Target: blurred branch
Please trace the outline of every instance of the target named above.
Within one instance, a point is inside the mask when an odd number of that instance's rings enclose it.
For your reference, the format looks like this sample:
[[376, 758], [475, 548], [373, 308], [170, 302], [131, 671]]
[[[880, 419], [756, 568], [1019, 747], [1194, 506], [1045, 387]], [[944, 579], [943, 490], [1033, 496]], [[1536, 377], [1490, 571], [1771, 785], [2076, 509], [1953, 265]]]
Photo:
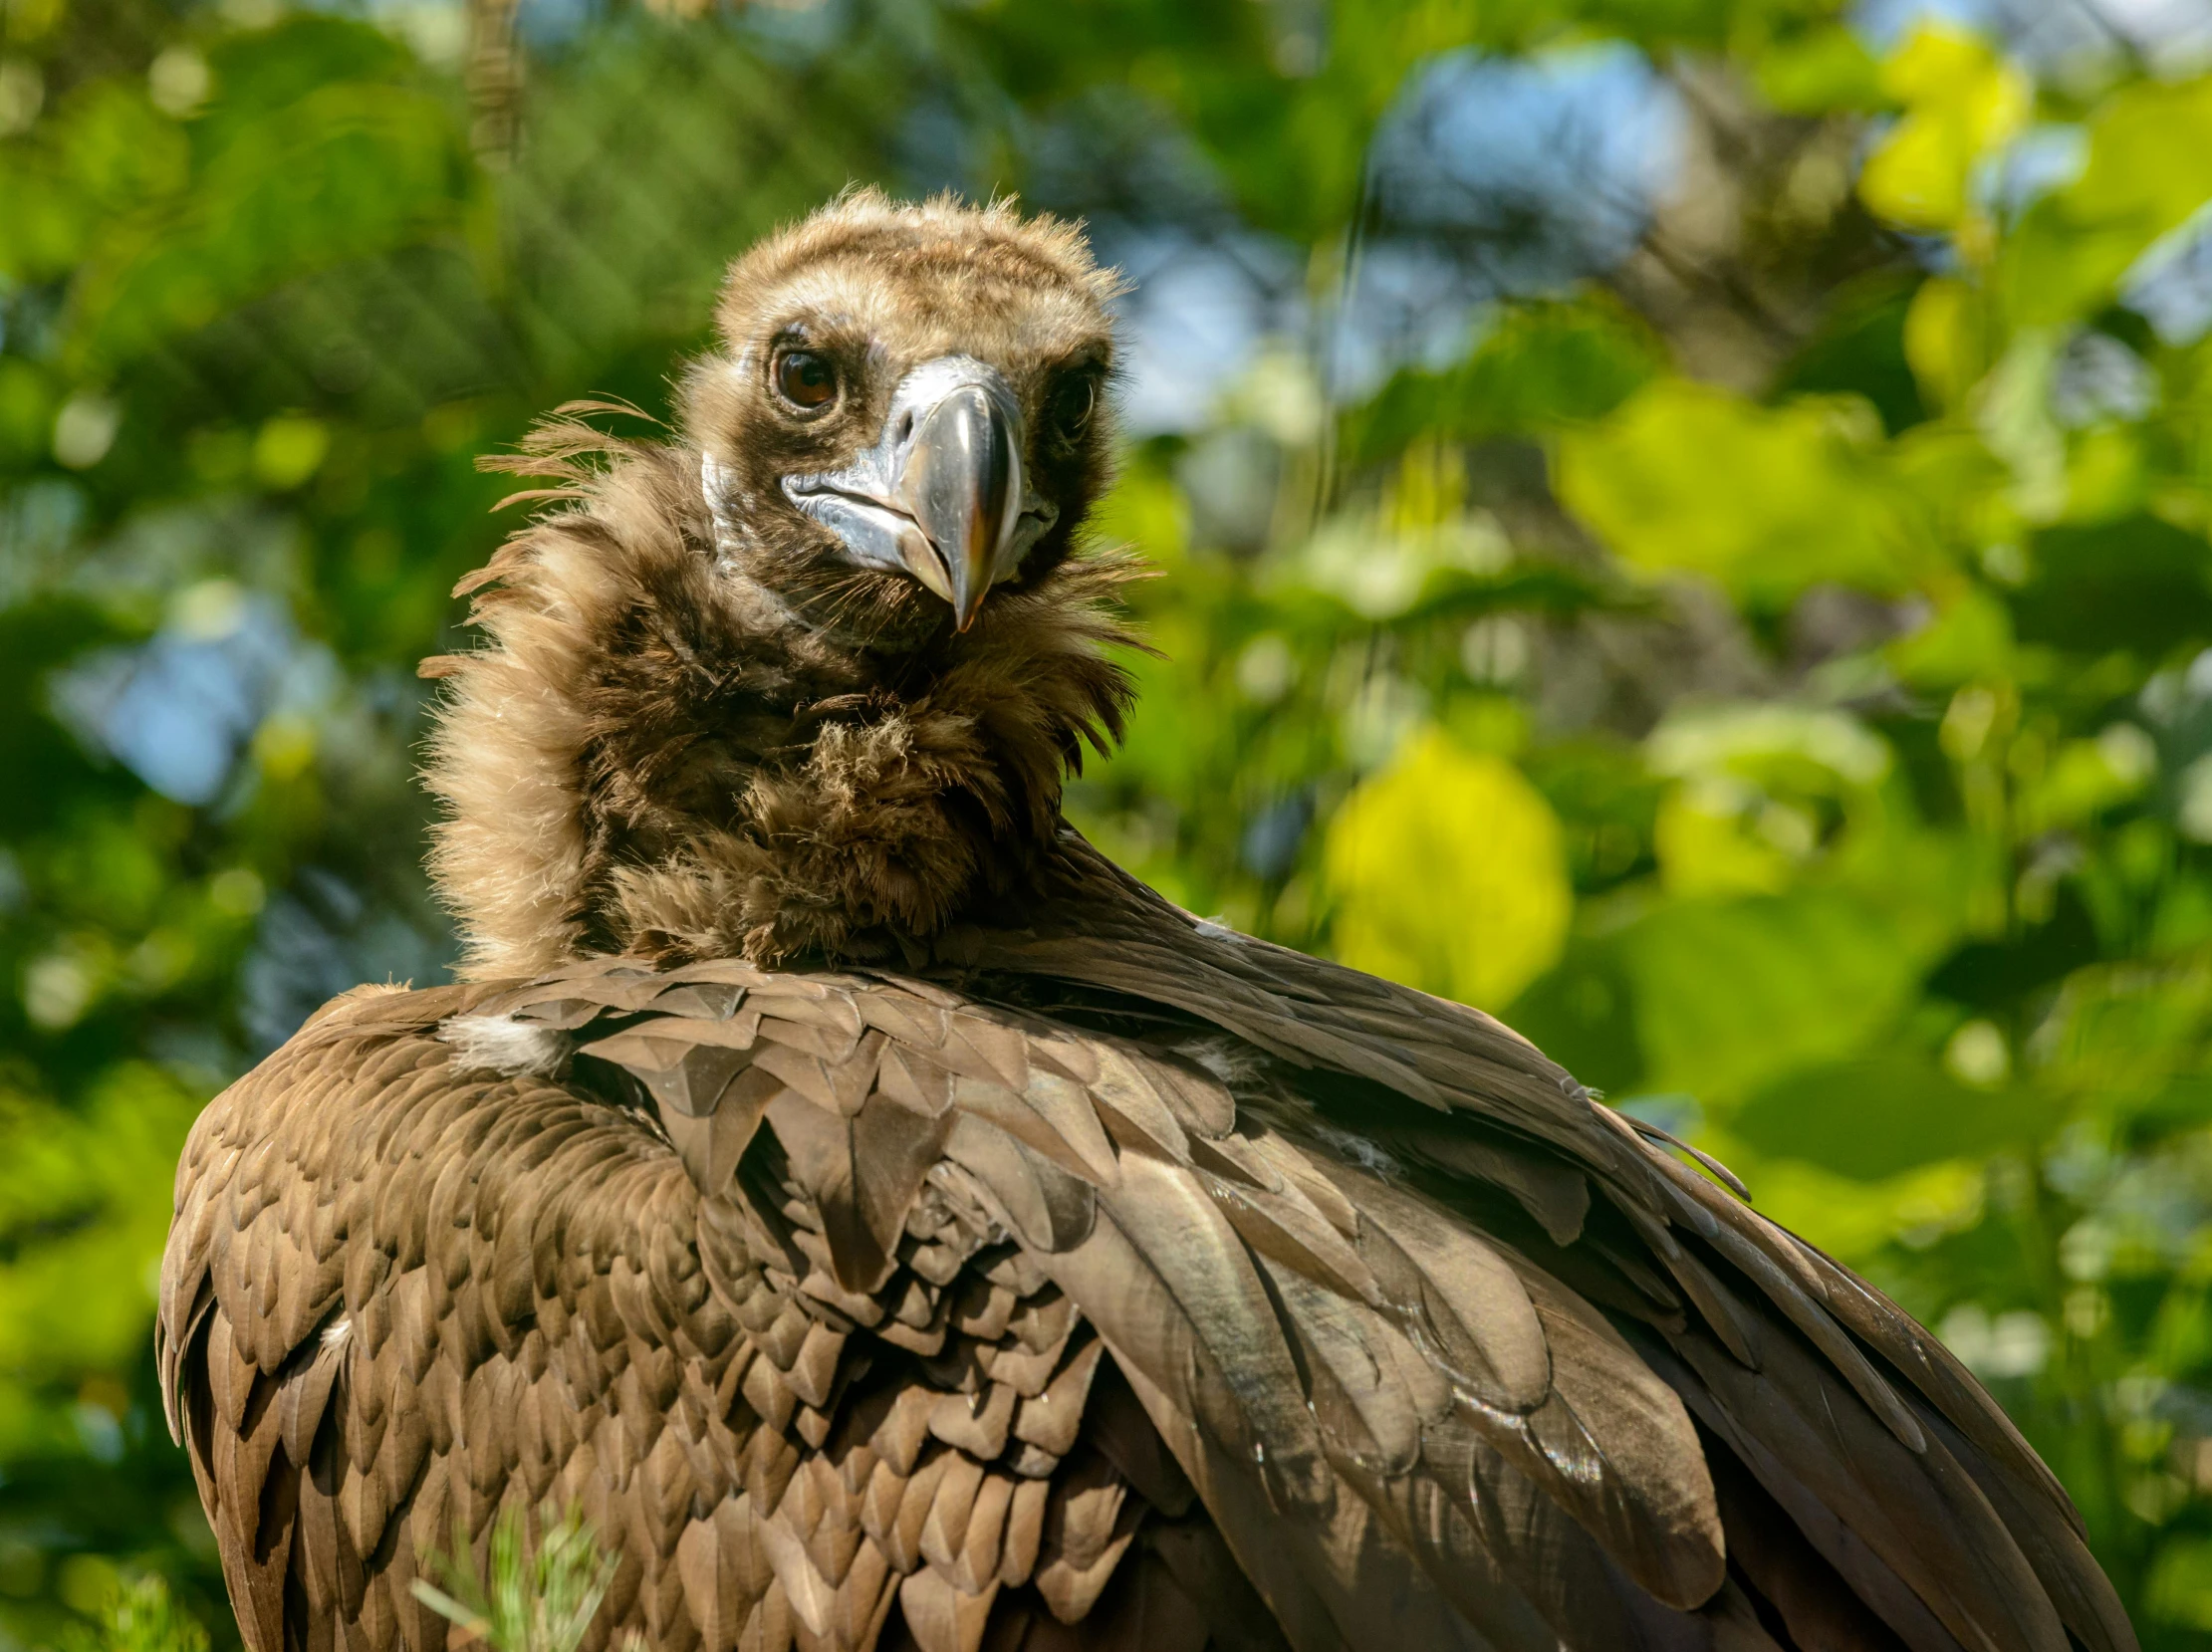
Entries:
[[518, 134], [524, 71], [522, 51], [515, 35], [519, 0], [468, 0], [468, 54], [464, 81], [471, 113], [470, 141], [481, 162], [489, 168], [504, 171], [512, 166]]

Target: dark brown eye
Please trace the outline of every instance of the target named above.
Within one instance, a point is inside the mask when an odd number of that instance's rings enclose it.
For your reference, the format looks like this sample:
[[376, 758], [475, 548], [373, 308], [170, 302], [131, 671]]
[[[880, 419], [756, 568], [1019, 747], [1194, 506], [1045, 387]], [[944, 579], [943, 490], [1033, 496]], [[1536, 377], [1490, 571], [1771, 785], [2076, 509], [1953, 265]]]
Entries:
[[1087, 428], [1095, 410], [1098, 386], [1094, 377], [1086, 372], [1066, 379], [1054, 390], [1050, 410], [1051, 423], [1055, 434], [1064, 441], [1073, 441]]
[[779, 393], [795, 406], [806, 409], [820, 408], [830, 402], [837, 394], [837, 379], [831, 363], [824, 357], [811, 352], [795, 351], [783, 354], [777, 362], [775, 376]]

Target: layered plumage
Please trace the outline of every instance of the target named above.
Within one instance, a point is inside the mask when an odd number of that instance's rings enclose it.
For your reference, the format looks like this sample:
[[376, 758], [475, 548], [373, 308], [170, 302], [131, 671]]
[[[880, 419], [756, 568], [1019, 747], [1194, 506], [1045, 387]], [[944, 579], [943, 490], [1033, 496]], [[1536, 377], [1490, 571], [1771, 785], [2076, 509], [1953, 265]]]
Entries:
[[1193, 920], [1102, 859], [1059, 817], [1065, 769], [1115, 734], [1126, 700], [1111, 594], [1130, 567], [1077, 545], [1108, 451], [1096, 391], [1110, 364], [1109, 282], [1061, 226], [858, 195], [738, 264], [674, 441], [619, 440], [560, 419], [518, 460], [562, 500], [471, 582], [489, 646], [434, 665], [454, 680], [432, 781], [449, 806], [436, 865], [470, 947], [466, 986], [348, 995], [209, 1107], [187, 1146], [161, 1296], [161, 1367], [252, 1648], [443, 1646], [447, 1627], [407, 1593], [425, 1546], [485, 1541], [498, 1509], [581, 1507], [620, 1563], [595, 1638], [689, 1648], [1469, 1648], [2112, 1649], [2135, 1643], [2061, 1489], [1973, 1378], [1892, 1303], [1699, 1174], [1491, 1018]]

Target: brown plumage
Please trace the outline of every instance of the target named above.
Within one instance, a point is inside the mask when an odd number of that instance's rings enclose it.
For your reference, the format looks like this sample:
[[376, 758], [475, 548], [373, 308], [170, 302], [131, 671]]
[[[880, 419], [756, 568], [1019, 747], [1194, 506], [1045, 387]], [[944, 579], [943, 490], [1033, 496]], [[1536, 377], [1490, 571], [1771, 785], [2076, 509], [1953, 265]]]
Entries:
[[448, 808], [435, 866], [468, 943], [467, 985], [349, 994], [208, 1108], [186, 1149], [162, 1288], [159, 1357], [250, 1647], [442, 1648], [448, 1628], [408, 1593], [423, 1551], [461, 1530], [481, 1550], [498, 1509], [579, 1506], [620, 1557], [594, 1643], [764, 1649], [1693, 1649], [2107, 1652], [2136, 1644], [2062, 1490], [1971, 1376], [1883, 1297], [1695, 1173], [1491, 1018], [1193, 920], [1099, 857], [1059, 817], [1064, 772], [1116, 733], [1128, 686], [1107, 655], [1123, 563], [1077, 546], [1104, 474], [1111, 284], [1069, 229], [1015, 215], [855, 195], [740, 261], [672, 442], [617, 440], [558, 418], [513, 462], [563, 500], [469, 582], [490, 646], [430, 667], [454, 679], [431, 779]]

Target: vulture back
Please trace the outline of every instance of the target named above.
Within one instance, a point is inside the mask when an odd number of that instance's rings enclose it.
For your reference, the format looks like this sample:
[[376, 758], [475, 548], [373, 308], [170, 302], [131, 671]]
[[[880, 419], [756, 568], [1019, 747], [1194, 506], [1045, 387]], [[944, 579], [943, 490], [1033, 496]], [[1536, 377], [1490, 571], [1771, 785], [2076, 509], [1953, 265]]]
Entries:
[[2122, 1649], [2136, 1643], [2061, 1489], [1974, 1380], [1894, 1304], [1701, 1176], [1488, 1017], [1193, 922], [1100, 864], [1083, 930], [952, 931], [923, 979], [597, 959], [531, 982], [348, 995], [207, 1109], [181, 1163], [160, 1310], [160, 1368], [252, 1649], [444, 1647], [450, 1627], [409, 1593], [428, 1550], [462, 1542], [480, 1565], [497, 1512], [581, 1510], [619, 1561], [591, 1644], [691, 1648], [1376, 1649]]

